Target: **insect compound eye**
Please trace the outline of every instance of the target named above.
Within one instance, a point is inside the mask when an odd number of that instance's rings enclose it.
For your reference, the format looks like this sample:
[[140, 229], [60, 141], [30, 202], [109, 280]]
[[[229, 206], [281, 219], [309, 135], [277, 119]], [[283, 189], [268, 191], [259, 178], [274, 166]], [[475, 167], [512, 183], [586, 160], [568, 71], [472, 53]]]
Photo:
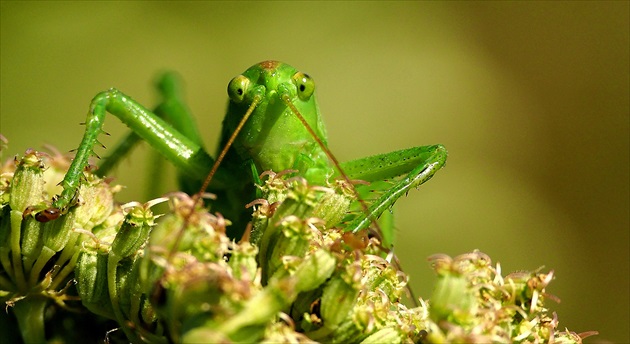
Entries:
[[292, 79], [295, 85], [296, 85], [298, 97], [302, 100], [308, 100], [313, 93], [315, 88], [315, 84], [313, 80], [310, 76], [302, 72], [298, 72], [293, 75]]
[[235, 77], [229, 82], [228, 87], [228, 93], [229, 97], [232, 101], [236, 103], [240, 103], [244, 100], [246, 95], [250, 88], [251, 82], [248, 78], [242, 75], [240, 75]]

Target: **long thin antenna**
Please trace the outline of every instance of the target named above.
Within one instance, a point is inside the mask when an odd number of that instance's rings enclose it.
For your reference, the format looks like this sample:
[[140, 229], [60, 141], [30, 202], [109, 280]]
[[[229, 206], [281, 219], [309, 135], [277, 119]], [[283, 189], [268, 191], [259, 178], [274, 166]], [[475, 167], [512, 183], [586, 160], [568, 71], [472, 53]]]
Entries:
[[[288, 94], [283, 94], [281, 98], [285, 104], [289, 107], [322, 149], [328, 157], [333, 163], [335, 167], [346, 182], [351, 188], [356, 198], [359, 202], [365, 213], [369, 217], [376, 231], [380, 243], [379, 248], [384, 251], [388, 250], [382, 246], [382, 231], [376, 220], [372, 216], [366, 203], [360, 196], [349, 177], [341, 167], [337, 159], [316, 134], [312, 128], [292, 102]], [[417, 308], [419, 305], [411, 287], [407, 283], [406, 288], [412, 301]], [[403, 271], [402, 267], [399, 260], [395, 254], [393, 254], [393, 262], [398, 270]]]
[[[316, 141], [328, 157], [333, 163], [335, 167], [343, 178], [351, 187], [355, 196], [361, 205], [367, 216], [371, 216], [369, 212], [369, 208], [365, 202], [360, 196], [356, 188], [352, 187], [352, 182], [347, 175], [340, 166], [340, 164], [336, 158], [328, 148], [327, 148], [295, 106], [291, 101], [288, 94], [283, 94], [281, 97], [283, 101], [292, 111], [301, 122], [310, 134]], [[373, 219], [371, 219], [380, 235], [381, 230], [380, 228]]]
[[213, 177], [224, 158], [230, 148], [250, 116], [255, 108], [257, 107], [261, 100], [261, 96], [255, 95], [253, 100], [251, 104], [236, 128], [225, 145], [222, 149], [220, 153], [212, 167], [212, 168], [201, 187], [198, 194], [202, 194], [206, 190], [210, 183]]
[[215, 161], [199, 192], [193, 195], [191, 208], [184, 218], [184, 223], [177, 234], [173, 248], [169, 253], [167, 261], [171, 260], [178, 246], [182, 236], [181, 234], [188, 224], [191, 217], [194, 212], [194, 209], [212, 180], [228, 151], [250, 116], [261, 101], [261, 96], [256, 95], [243, 117], [225, 145], [222, 149], [219, 155]]

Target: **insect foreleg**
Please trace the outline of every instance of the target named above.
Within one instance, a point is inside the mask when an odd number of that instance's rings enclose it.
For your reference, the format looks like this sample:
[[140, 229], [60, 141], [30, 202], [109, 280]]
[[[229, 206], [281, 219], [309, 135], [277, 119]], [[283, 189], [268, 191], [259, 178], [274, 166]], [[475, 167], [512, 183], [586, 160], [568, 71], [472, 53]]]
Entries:
[[[115, 89], [110, 90], [100, 93], [92, 100], [85, 124], [86, 128], [83, 138], [68, 172], [61, 183], [63, 190], [61, 194], [53, 203], [53, 208], [62, 209], [67, 209], [72, 202], [79, 186], [83, 170], [87, 166], [89, 157], [94, 154], [93, 147], [98, 141], [98, 135], [103, 133], [103, 123], [108, 112], [116, 116], [131, 129], [134, 133], [147, 142], [176, 166], [180, 170], [184, 171], [193, 178], [202, 179], [215, 161], [203, 150], [201, 146], [178, 131], [166, 122], [121, 92]], [[221, 182], [221, 176], [216, 177]]]
[[[200, 146], [204, 146], [193, 117], [183, 100], [181, 89], [181, 83], [177, 74], [171, 72], [167, 72], [162, 75], [156, 83], [156, 87], [159, 91], [161, 98], [161, 103], [154, 109], [153, 113], [167, 122], [176, 130], [187, 137]], [[108, 175], [111, 170], [143, 139], [131, 130], [123, 139], [119, 141], [115, 148], [111, 150], [109, 155], [101, 161], [95, 174], [101, 177]]]

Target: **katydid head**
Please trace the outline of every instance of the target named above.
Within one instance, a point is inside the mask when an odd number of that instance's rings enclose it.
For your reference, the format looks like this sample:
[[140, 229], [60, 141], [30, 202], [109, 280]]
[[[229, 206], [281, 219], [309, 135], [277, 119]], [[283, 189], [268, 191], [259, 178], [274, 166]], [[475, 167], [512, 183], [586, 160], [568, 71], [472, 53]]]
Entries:
[[224, 134], [220, 147], [225, 147], [228, 143], [227, 137], [234, 134], [233, 148], [241, 161], [252, 160], [260, 172], [267, 170], [280, 171], [288, 169], [297, 169], [308, 178], [309, 170], [314, 169], [311, 174], [330, 175], [331, 166], [323, 150], [327, 143], [326, 132], [314, 96], [315, 86], [314, 81], [306, 74], [297, 70], [289, 65], [275, 61], [265, 61], [251, 67], [241, 74], [232, 79], [228, 85], [229, 104], [224, 123]]
[[[265, 61], [251, 67], [231, 81], [228, 86], [228, 93], [230, 100], [227, 113], [223, 123], [224, 129], [221, 144], [222, 148], [217, 163], [226, 155], [231, 145], [240, 161], [253, 161], [258, 172], [270, 170], [278, 172], [290, 169], [297, 171], [298, 175], [315, 185], [325, 185], [334, 174], [338, 173], [350, 187], [367, 215], [370, 210], [358, 194], [351, 181], [327, 146], [326, 132], [314, 96], [315, 87], [314, 82], [308, 75], [286, 64], [275, 61]], [[379, 226], [374, 222], [377, 234], [381, 232]]]
[[311, 77], [304, 73], [297, 70], [289, 65], [276, 61], [264, 61], [249, 68], [242, 74], [237, 76], [231, 80], [228, 86], [228, 94], [232, 102], [238, 104], [249, 101], [250, 104], [253, 99], [254, 95], [262, 93], [263, 96], [267, 101], [272, 103], [279, 100], [279, 97], [284, 94], [288, 95], [293, 102], [297, 96], [301, 101], [308, 102], [313, 95], [315, 88], [315, 84]]

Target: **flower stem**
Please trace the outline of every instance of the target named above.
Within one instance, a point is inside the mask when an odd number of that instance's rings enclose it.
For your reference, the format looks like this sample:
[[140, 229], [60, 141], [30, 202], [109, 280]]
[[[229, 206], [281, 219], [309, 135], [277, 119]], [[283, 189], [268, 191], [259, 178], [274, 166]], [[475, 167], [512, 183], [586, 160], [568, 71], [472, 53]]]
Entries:
[[23, 269], [22, 264], [22, 260], [20, 243], [21, 229], [22, 213], [18, 211], [11, 211], [11, 231], [10, 236], [12, 256], [13, 271], [14, 275], [14, 279], [19, 290], [23, 292], [27, 292], [27, 283], [25, 278]]
[[49, 300], [43, 296], [33, 295], [15, 303], [13, 310], [18, 322], [24, 343], [45, 343], [45, 337], [44, 314], [45, 308]]

